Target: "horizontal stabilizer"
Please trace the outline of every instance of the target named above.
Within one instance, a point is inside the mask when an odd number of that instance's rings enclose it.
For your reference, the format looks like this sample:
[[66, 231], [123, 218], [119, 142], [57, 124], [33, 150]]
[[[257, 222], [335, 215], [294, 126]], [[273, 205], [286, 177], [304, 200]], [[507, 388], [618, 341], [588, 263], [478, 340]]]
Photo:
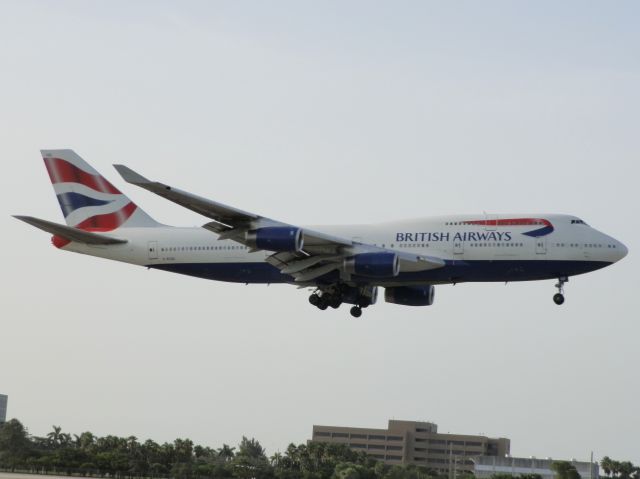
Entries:
[[44, 220], [29, 216], [21, 216], [15, 215], [14, 217], [44, 231], [71, 241], [88, 244], [98, 245], [122, 244], [128, 242], [125, 240], [111, 237], [106, 235], [95, 233], [64, 225]]

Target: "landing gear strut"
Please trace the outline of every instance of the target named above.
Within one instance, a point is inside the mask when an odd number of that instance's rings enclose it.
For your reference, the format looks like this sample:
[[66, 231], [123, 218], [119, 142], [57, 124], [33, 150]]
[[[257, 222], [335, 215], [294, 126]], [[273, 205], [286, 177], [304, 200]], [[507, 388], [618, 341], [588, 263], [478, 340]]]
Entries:
[[563, 304], [565, 300], [564, 295], [564, 284], [569, 281], [568, 277], [564, 276], [565, 277], [559, 277], [558, 279], [558, 283], [554, 286], [558, 289], [558, 293], [557, 293], [553, 296], [553, 300], [557, 305], [561, 305]]

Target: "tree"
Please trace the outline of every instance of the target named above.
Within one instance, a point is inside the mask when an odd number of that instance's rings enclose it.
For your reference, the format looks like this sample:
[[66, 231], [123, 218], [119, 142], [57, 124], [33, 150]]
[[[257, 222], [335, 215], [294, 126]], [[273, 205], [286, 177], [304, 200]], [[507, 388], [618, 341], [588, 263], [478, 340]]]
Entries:
[[96, 437], [90, 432], [87, 431], [80, 434], [80, 436], [74, 434], [76, 447], [77, 447], [83, 450], [89, 450], [94, 444]]
[[601, 461], [600, 465], [607, 476], [611, 476], [611, 474], [613, 467], [612, 460], [608, 456], [604, 456]]
[[53, 447], [59, 447], [61, 443], [61, 438], [62, 434], [60, 426], [52, 425], [53, 430], [47, 434], [47, 437], [49, 441], [49, 444]]
[[230, 446], [224, 443], [222, 447], [218, 449], [217, 453], [219, 458], [220, 458], [224, 461], [222, 462], [227, 462], [233, 459], [235, 455], [235, 448]]
[[243, 435], [241, 442], [238, 447], [238, 452], [235, 456], [232, 462], [234, 475], [240, 478], [268, 478], [273, 477], [273, 469], [268, 460], [264, 449], [257, 440], [253, 438], [249, 439]]
[[266, 458], [264, 449], [257, 440], [253, 438], [249, 439], [243, 436], [241, 442], [238, 447], [238, 455], [257, 459], [260, 458]]
[[332, 479], [364, 479], [366, 476], [366, 470], [364, 470], [363, 466], [351, 463], [346, 462], [344, 463], [340, 463], [336, 465], [334, 473], [332, 476]]
[[581, 477], [574, 465], [567, 461], [556, 461], [551, 464], [551, 470], [555, 472], [557, 479], [581, 479]]
[[175, 462], [184, 463], [189, 463], [192, 461], [193, 453], [193, 442], [188, 439], [175, 439], [173, 446], [174, 446], [175, 456]]
[[619, 478], [624, 479], [631, 479], [632, 474], [635, 472], [635, 468], [633, 464], [631, 462], [627, 461], [623, 461], [618, 463]]
[[5, 465], [13, 469], [28, 457], [31, 448], [31, 444], [29, 440], [27, 429], [23, 426], [21, 422], [16, 419], [12, 419], [0, 426], [0, 463]]

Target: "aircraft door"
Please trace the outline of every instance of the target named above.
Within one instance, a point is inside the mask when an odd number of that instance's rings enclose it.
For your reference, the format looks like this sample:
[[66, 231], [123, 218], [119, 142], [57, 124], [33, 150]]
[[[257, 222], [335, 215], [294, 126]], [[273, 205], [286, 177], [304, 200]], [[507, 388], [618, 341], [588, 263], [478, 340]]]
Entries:
[[484, 229], [487, 231], [495, 231], [497, 226], [497, 215], [493, 215], [487, 214], [486, 212], [484, 213], [485, 219], [485, 225]]
[[547, 250], [546, 245], [546, 237], [537, 237], [539, 238], [535, 238], [535, 250], [536, 254], [546, 254]]
[[461, 240], [454, 240], [453, 243], [453, 251], [454, 255], [462, 255], [464, 252], [464, 242]]
[[157, 241], [150, 241], [149, 240], [147, 249], [148, 251], [148, 259], [152, 260], [157, 259], [158, 259], [158, 250]]

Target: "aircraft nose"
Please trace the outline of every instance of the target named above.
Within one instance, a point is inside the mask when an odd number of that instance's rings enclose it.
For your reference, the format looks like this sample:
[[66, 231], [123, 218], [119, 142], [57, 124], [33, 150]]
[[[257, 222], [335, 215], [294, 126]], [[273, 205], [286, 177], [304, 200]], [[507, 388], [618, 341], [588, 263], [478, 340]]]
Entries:
[[624, 258], [628, 253], [628, 249], [622, 242], [618, 241], [616, 241], [616, 247], [618, 255], [619, 256], [618, 261]]

